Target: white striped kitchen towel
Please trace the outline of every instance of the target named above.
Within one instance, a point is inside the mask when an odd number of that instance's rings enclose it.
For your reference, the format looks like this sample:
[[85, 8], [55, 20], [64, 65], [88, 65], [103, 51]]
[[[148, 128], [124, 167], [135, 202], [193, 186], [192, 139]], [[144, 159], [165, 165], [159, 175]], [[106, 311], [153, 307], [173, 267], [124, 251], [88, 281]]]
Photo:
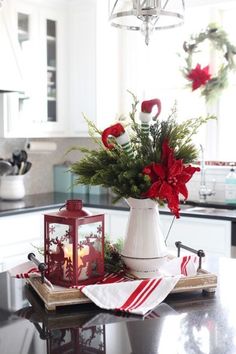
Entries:
[[9, 270], [8, 271], [12, 277], [26, 279], [24, 278], [36, 277], [40, 276], [40, 273], [38, 269], [34, 263], [30, 261], [28, 261], [14, 267]]
[[[72, 287], [78, 289], [84, 294], [93, 302], [102, 309], [120, 311], [137, 315], [146, 315], [164, 300], [173, 289], [180, 278], [181, 277], [186, 276], [195, 275], [197, 270], [198, 257], [187, 255], [181, 257], [168, 260], [160, 269], [160, 276], [149, 279], [134, 279], [129, 277], [123, 273], [110, 274], [106, 274], [102, 280], [95, 284], [82, 286]], [[26, 262], [24, 264], [14, 268], [9, 271], [12, 276], [18, 278], [28, 278], [32, 276], [40, 276], [36, 268], [34, 267], [32, 262]], [[46, 283], [50, 285], [50, 281]]]
[[196, 274], [197, 270], [198, 257], [188, 255], [177, 258], [174, 258], [166, 262], [160, 269], [160, 276], [152, 279], [138, 280], [131, 279], [121, 273], [119, 274], [111, 274], [105, 275], [104, 279], [97, 284], [82, 286], [78, 287], [90, 300], [103, 309], [120, 311], [144, 316], [151, 311], [164, 300], [173, 289], [180, 278], [180, 277], [194, 275]]
[[[9, 273], [11, 277], [19, 279], [25, 279], [37, 277], [41, 277], [41, 274], [38, 269], [33, 262], [29, 261], [28, 261], [8, 270]], [[48, 279], [44, 278], [45, 282], [49, 287], [53, 288], [53, 286], [51, 282]]]
[[180, 275], [175, 276], [161, 277], [151, 279], [139, 280], [123, 279], [122, 273], [118, 278], [116, 274], [116, 283], [109, 282], [110, 278], [113, 278], [113, 274], [109, 274], [107, 280], [105, 276], [104, 282], [97, 284], [79, 287], [81, 291], [99, 307], [108, 310], [112, 310], [125, 312], [143, 316], [144, 315], [153, 309], [164, 300], [174, 287], [180, 277]]

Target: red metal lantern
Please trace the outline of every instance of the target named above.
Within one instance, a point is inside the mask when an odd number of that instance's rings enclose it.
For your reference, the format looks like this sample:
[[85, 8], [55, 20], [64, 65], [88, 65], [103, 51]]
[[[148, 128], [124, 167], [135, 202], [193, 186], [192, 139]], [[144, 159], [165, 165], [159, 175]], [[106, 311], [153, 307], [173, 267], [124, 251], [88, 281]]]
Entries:
[[45, 258], [45, 263], [47, 267], [45, 275], [53, 284], [59, 285], [67, 287], [92, 283], [98, 280], [104, 273], [104, 214], [95, 215], [91, 215], [82, 209], [82, 200], [66, 200], [65, 209], [60, 209], [58, 212], [44, 215], [44, 234], [45, 240], [44, 244]]

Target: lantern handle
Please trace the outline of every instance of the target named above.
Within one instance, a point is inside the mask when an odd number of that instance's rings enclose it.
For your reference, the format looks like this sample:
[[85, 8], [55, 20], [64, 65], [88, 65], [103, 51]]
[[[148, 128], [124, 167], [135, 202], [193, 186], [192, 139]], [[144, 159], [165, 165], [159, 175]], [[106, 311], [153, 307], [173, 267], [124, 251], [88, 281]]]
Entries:
[[31, 253], [28, 254], [28, 259], [34, 263], [38, 266], [38, 270], [40, 271], [41, 275], [41, 280], [43, 284], [45, 281], [45, 276], [46, 264], [42, 262], [41, 262], [36, 258], [35, 254], [31, 252]]

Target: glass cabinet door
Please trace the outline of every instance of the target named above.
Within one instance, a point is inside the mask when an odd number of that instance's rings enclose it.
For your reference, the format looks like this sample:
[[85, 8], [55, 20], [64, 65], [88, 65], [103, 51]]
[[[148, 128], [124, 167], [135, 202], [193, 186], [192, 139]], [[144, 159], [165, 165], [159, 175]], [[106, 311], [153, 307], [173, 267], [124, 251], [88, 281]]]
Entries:
[[68, 38], [67, 36], [66, 17], [64, 11], [56, 6], [56, 9], [45, 9], [40, 11], [40, 29], [42, 65], [42, 91], [43, 97], [41, 97], [44, 108], [43, 121], [41, 125], [48, 136], [67, 136], [67, 103], [68, 71], [67, 58], [68, 54], [67, 47]]
[[[37, 123], [57, 122], [57, 21], [49, 19], [46, 16], [42, 21], [42, 25], [39, 27], [38, 32], [33, 32], [37, 30], [37, 16], [34, 17], [30, 14], [22, 12], [17, 12], [17, 35], [21, 50], [25, 70], [24, 71], [24, 78], [26, 89], [25, 93], [18, 95], [18, 102], [19, 116], [23, 122], [34, 121]], [[37, 58], [34, 53], [37, 49], [38, 45], [39, 54]]]
[[4, 103], [0, 105], [0, 109], [4, 105], [4, 137], [56, 137], [67, 136], [69, 131], [69, 125], [67, 120], [68, 114], [68, 84], [67, 45], [68, 41], [66, 27], [67, 23], [66, 4], [59, 5], [51, 2], [51, 7], [36, 1], [25, 1], [17, 0], [12, 7], [11, 21], [14, 39], [17, 43], [19, 54], [19, 66], [21, 70], [23, 79], [24, 89], [23, 93], [16, 92], [4, 94]]
[[27, 14], [22, 13], [18, 13], [17, 15], [18, 27], [18, 39], [21, 46], [23, 46], [24, 42], [29, 40], [30, 36], [29, 29], [29, 15]]
[[31, 50], [31, 39], [32, 41], [31, 34], [31, 18], [30, 14], [21, 12], [17, 12], [17, 35], [18, 41], [20, 45], [22, 55], [24, 70], [24, 78], [25, 92], [18, 94], [18, 103], [19, 117], [19, 121], [23, 122], [28, 121], [30, 114], [30, 110], [31, 102], [30, 98], [31, 86], [32, 69]]
[[46, 22], [46, 29], [47, 37], [46, 35], [47, 47], [47, 120], [51, 122], [57, 121], [57, 59], [56, 55], [57, 49], [57, 39], [56, 35], [57, 25], [56, 21], [51, 20], [47, 19]]
[[[37, 24], [36, 26], [37, 16], [32, 18], [31, 14], [21, 12], [17, 12], [17, 33], [22, 55], [25, 70], [24, 71], [24, 78], [26, 89], [25, 94], [18, 94], [18, 103], [19, 117], [22, 121], [32, 123], [32, 122], [39, 123], [56, 122], [58, 121], [57, 112], [57, 21], [49, 19], [46, 16], [42, 21], [37, 34]], [[36, 59], [35, 53], [38, 45], [38, 55]]]

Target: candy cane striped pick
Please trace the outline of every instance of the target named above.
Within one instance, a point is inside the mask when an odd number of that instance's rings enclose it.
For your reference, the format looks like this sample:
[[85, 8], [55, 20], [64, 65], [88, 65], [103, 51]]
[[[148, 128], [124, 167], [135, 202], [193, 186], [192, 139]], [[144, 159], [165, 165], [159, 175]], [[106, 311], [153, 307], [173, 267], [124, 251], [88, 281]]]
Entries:
[[[143, 101], [141, 105], [141, 110], [139, 118], [140, 118], [141, 122], [141, 129], [145, 135], [148, 135], [149, 133], [149, 128], [151, 120], [156, 120], [159, 115], [161, 111], [161, 101], [158, 99], [151, 99], [153, 100]], [[157, 106], [157, 111], [156, 115], [152, 117], [152, 115], [151, 114], [154, 106]]]
[[133, 151], [130, 143], [130, 139], [128, 134], [120, 123], [118, 123], [105, 129], [102, 134], [102, 141], [105, 146], [109, 149], [113, 149], [114, 148], [114, 144], [112, 144], [108, 143], [108, 137], [111, 136], [115, 137], [117, 143], [121, 145], [123, 149], [128, 155], [128, 156], [133, 157]]

